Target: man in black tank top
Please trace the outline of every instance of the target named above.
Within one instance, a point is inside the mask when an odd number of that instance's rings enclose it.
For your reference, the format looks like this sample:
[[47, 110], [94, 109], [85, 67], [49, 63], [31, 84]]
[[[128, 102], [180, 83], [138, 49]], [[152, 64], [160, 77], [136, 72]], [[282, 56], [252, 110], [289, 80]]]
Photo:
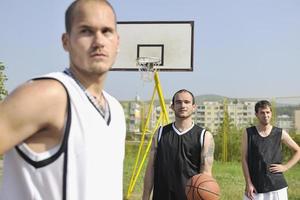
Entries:
[[212, 169], [214, 149], [214, 141], [211, 133], [193, 123], [192, 115], [196, 108], [194, 97], [190, 91], [183, 89], [175, 93], [172, 100], [172, 108], [175, 114], [175, 122], [160, 128], [152, 142], [152, 146], [144, 180], [144, 185], [143, 200], [149, 200], [153, 188], [153, 200], [186, 200], [185, 190], [186, 182], [194, 175], [200, 173], [205, 173], [211, 176], [212, 174]]
[[[242, 139], [242, 165], [246, 186], [244, 199], [256, 199], [258, 198], [262, 200], [266, 199], [279, 200], [287, 200], [287, 184], [283, 175], [283, 172], [285, 172], [299, 161], [300, 157], [300, 148], [296, 142], [288, 135], [288, 133], [280, 128], [274, 127], [271, 124], [272, 111], [270, 102], [263, 100], [256, 103], [255, 107], [255, 111], [258, 121], [258, 125], [247, 128]], [[281, 146], [282, 143], [286, 144], [289, 148], [295, 152], [292, 158], [285, 164], [282, 163]]]

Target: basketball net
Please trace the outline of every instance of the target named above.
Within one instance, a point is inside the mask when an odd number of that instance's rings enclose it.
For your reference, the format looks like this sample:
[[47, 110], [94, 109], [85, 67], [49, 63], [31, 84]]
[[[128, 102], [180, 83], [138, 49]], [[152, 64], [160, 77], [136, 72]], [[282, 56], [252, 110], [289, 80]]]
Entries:
[[154, 72], [158, 69], [156, 68], [160, 63], [160, 59], [156, 57], [138, 57], [136, 61], [137, 66], [141, 75], [141, 79], [142, 79], [144, 83], [147, 82], [152, 82], [154, 76]]

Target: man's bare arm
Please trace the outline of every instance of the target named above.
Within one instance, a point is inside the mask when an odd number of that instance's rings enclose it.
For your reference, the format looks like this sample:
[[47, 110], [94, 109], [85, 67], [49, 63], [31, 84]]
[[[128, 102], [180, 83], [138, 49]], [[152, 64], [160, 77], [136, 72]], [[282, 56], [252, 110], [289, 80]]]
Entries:
[[287, 144], [288, 148], [294, 151], [294, 153], [292, 157], [287, 163], [283, 164], [271, 164], [269, 170], [274, 173], [283, 172], [284, 172], [291, 168], [292, 167], [299, 161], [300, 157], [300, 149], [299, 145], [295, 142], [285, 130], [283, 130], [282, 135], [282, 141], [286, 146]]
[[[26, 83], [18, 88], [0, 103], [0, 155], [4, 153], [18, 144], [33, 137], [35, 143], [39, 141], [39, 135], [43, 137], [47, 135], [47, 131], [59, 132], [60, 126], [63, 127], [65, 111], [66, 111], [66, 94], [62, 85], [56, 81], [52, 80], [45, 80], [41, 81], [33, 81]], [[33, 136], [40, 131], [46, 134], [40, 134], [37, 136]], [[54, 141], [51, 137], [50, 143]], [[46, 147], [49, 144], [45, 144]]]
[[256, 193], [256, 190], [253, 184], [252, 183], [249, 171], [247, 159], [248, 155], [248, 145], [247, 132], [245, 131], [242, 137], [241, 146], [241, 150], [242, 168], [244, 177], [246, 185], [245, 191], [245, 195], [250, 199], [254, 199], [254, 193]]
[[207, 174], [211, 176], [212, 176], [212, 169], [214, 158], [214, 153], [215, 145], [213, 137], [211, 133], [207, 131], [206, 131], [204, 140], [204, 144], [203, 149], [201, 155], [201, 163], [200, 172], [203, 173]]

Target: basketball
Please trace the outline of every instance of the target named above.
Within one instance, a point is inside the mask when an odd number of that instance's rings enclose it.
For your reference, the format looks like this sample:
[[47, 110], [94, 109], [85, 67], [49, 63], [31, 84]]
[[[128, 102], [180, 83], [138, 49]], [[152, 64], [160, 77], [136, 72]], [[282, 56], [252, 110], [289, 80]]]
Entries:
[[186, 185], [186, 191], [187, 200], [219, 200], [220, 198], [220, 188], [218, 184], [214, 178], [208, 175], [204, 174], [197, 174], [188, 180], [188, 181]]

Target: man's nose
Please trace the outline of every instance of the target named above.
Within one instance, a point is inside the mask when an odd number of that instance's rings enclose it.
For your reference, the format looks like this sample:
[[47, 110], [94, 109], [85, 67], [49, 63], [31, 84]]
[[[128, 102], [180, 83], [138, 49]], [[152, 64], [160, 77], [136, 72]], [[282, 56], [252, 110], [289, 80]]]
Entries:
[[94, 47], [100, 47], [100, 48], [104, 46], [104, 38], [103, 34], [99, 31], [97, 32], [95, 32], [95, 34], [93, 44]]

